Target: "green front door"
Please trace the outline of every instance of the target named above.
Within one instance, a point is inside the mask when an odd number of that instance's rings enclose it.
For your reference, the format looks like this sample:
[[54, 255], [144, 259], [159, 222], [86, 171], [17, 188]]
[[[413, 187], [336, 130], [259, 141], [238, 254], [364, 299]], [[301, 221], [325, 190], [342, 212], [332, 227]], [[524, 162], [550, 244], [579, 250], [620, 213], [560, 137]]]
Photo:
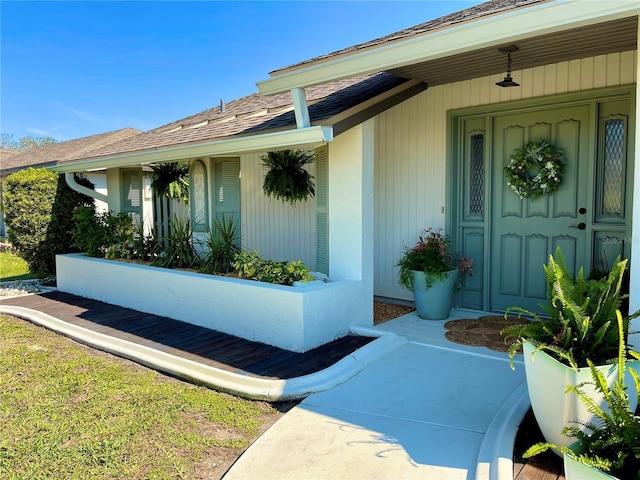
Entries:
[[[551, 254], [560, 246], [568, 267], [572, 270], [591, 263], [588, 234], [592, 231], [592, 188], [588, 180], [593, 173], [592, 130], [591, 109], [588, 104], [533, 112], [503, 115], [493, 118], [492, 132], [491, 193], [489, 309], [502, 312], [513, 305], [541, 313], [540, 303], [546, 300], [546, 285], [543, 268]], [[563, 151], [566, 164], [565, 174], [561, 187], [554, 193], [534, 200], [520, 199], [506, 183], [503, 169], [514, 151], [530, 141], [546, 140]]]

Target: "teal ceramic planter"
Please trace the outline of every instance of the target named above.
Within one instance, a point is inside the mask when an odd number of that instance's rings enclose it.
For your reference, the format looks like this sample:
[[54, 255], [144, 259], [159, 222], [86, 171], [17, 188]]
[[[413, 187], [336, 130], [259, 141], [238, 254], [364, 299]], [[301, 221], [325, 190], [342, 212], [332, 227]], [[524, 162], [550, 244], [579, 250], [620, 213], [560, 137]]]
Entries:
[[425, 273], [420, 271], [412, 271], [413, 275], [412, 284], [414, 299], [418, 315], [420, 318], [432, 320], [440, 320], [448, 318], [451, 308], [455, 285], [459, 271], [456, 269], [445, 273], [442, 280], [435, 279], [431, 286], [427, 287], [425, 279]]

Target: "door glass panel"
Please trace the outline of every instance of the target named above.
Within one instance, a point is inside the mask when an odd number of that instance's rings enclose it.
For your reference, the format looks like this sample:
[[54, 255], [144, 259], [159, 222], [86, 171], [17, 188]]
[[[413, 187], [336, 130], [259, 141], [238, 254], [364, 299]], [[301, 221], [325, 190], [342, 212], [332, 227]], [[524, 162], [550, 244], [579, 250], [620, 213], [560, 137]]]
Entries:
[[191, 203], [192, 207], [192, 223], [194, 230], [203, 229], [206, 227], [207, 217], [207, 207], [206, 170], [204, 164], [197, 160], [192, 166], [191, 174], [192, 196]]
[[602, 186], [602, 214], [606, 216], [614, 215], [619, 216], [623, 215], [624, 183], [624, 157], [625, 151], [624, 147], [625, 127], [623, 119], [612, 119], [605, 122], [604, 141], [604, 150]]
[[470, 156], [469, 163], [470, 167], [469, 174], [469, 214], [482, 216], [484, 212], [484, 134], [473, 134], [470, 139]]

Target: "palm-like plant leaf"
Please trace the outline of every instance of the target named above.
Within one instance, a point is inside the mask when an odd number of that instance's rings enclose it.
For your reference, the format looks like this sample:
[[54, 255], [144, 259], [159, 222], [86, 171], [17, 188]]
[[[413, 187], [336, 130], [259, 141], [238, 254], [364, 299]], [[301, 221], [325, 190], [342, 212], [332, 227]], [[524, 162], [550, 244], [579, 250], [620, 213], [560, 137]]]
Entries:
[[[582, 267], [574, 278], [567, 269], [561, 251], [557, 248], [555, 256], [550, 256], [548, 264], [544, 266], [549, 302], [544, 306], [547, 319], [515, 307], [509, 309], [506, 314], [513, 312], [533, 317], [535, 321], [528, 325], [510, 327], [502, 331], [504, 337], [516, 339], [509, 350], [512, 360], [524, 337], [537, 345], [537, 350], [544, 350], [573, 368], [586, 367], [588, 358], [597, 364], [609, 363], [615, 359], [617, 353], [619, 334], [615, 326], [617, 312], [625, 295], [621, 293], [623, 276], [626, 269], [627, 260], [617, 258], [609, 274], [600, 280], [586, 279]], [[629, 317], [623, 317], [623, 340], [627, 339], [629, 320], [639, 314], [637, 313]]]
[[[626, 366], [627, 356], [640, 359], [639, 353], [627, 351], [624, 335], [625, 323], [621, 313], [616, 311], [616, 322], [618, 338], [617, 373], [613, 386], [609, 386], [603, 374], [597, 370], [593, 362], [588, 361], [591, 372], [592, 381], [569, 387], [567, 391], [575, 394], [586, 407], [589, 412], [595, 416], [597, 423], [588, 423], [580, 428], [573, 426], [565, 428], [562, 433], [577, 440], [577, 452], [571, 451], [568, 447], [547, 443], [538, 443], [529, 448], [523, 455], [527, 458], [552, 448], [563, 454], [569, 454], [580, 462], [620, 478], [640, 480], [640, 419], [631, 408], [629, 397], [626, 392], [625, 373], [630, 372], [636, 392], [640, 394], [640, 379], [636, 371]], [[590, 383], [603, 396], [607, 409], [603, 408], [590, 396], [586, 394], [582, 387]]]
[[163, 163], [152, 166], [153, 174], [151, 183], [151, 187], [158, 196], [181, 200], [188, 204], [189, 196], [189, 164], [186, 162], [178, 162], [174, 163]]

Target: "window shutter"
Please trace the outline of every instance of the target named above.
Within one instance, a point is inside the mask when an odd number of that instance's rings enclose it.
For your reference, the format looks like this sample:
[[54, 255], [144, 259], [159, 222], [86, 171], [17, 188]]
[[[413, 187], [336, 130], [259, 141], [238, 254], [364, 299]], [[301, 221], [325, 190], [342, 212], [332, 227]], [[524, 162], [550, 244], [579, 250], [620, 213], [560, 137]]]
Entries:
[[134, 224], [140, 224], [142, 213], [142, 179], [139, 172], [124, 172], [122, 178], [122, 212], [126, 214], [133, 219]]
[[329, 241], [328, 208], [328, 145], [315, 149], [316, 175], [315, 195], [316, 199], [316, 271], [329, 275]]
[[215, 184], [214, 197], [215, 218], [222, 222], [223, 215], [226, 219], [233, 218], [239, 229], [240, 229], [241, 212], [240, 207], [240, 166], [239, 159], [226, 159], [215, 162]]

